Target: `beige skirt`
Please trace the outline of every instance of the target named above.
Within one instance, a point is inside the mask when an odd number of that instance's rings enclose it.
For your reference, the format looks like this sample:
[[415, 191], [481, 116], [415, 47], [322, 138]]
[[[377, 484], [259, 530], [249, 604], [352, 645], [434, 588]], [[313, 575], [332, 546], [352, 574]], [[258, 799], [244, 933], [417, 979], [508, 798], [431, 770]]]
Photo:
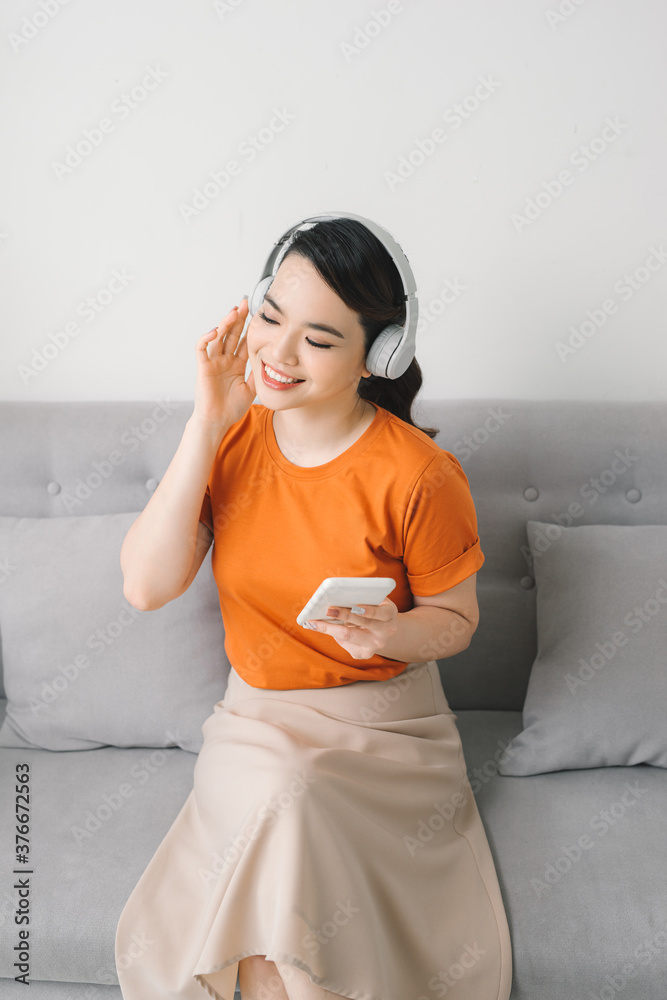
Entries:
[[[492, 855], [467, 775], [456, 719], [443, 693], [437, 662], [412, 663], [396, 678], [315, 689], [266, 690], [250, 686], [232, 668], [224, 697], [202, 725], [203, 744], [194, 768], [192, 790], [123, 908], [116, 931], [116, 966], [124, 1000], [165, 1000], [171, 998], [233, 1000], [239, 960], [252, 954], [300, 968], [317, 984], [350, 1000], [435, 1000], [450, 994], [458, 1000], [508, 1000], [511, 991], [512, 961], [509, 928]], [[148, 942], [144, 950], [127, 964], [137, 939]]]

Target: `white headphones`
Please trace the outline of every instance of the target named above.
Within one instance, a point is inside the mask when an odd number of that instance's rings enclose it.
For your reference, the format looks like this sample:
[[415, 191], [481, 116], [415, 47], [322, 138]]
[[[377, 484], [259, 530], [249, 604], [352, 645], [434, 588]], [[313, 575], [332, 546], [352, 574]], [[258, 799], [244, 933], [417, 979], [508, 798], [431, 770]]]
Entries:
[[405, 325], [391, 324], [384, 328], [373, 342], [365, 362], [367, 369], [374, 375], [391, 379], [399, 378], [407, 369], [415, 356], [415, 338], [418, 316], [418, 303], [416, 297], [416, 282], [406, 255], [388, 231], [364, 217], [350, 213], [323, 213], [303, 220], [285, 232], [275, 244], [264, 265], [260, 279], [248, 299], [248, 315], [253, 316], [261, 304], [272, 282], [284, 256], [299, 230], [309, 228], [311, 224], [331, 219], [354, 219], [364, 224], [384, 245], [398, 269], [403, 284], [406, 309]]

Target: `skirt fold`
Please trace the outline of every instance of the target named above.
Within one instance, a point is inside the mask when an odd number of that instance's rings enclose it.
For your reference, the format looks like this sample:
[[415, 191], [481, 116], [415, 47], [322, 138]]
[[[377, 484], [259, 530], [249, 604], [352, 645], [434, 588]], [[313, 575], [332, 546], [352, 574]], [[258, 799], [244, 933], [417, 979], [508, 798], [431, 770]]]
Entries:
[[[436, 661], [410, 664], [397, 678], [316, 689], [268, 690], [250, 687], [232, 668], [225, 696], [202, 725], [204, 741], [195, 766], [192, 791], [126, 903], [116, 931], [116, 964], [124, 1000], [164, 1000], [168, 998], [233, 1000], [240, 958], [255, 954], [305, 970], [314, 983], [351, 1000], [436, 1000], [452, 991], [457, 1000], [508, 1000], [511, 988], [511, 945], [507, 921], [491, 852], [468, 779], [456, 719], [445, 698]], [[129, 964], [126, 959], [134, 934], [153, 941]]]

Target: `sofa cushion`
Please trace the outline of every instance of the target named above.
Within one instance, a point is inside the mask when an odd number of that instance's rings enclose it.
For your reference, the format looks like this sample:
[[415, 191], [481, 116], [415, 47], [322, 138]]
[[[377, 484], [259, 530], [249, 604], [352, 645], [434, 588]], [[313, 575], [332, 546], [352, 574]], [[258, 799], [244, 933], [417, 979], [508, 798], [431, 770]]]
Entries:
[[192, 585], [177, 599], [154, 611], [139, 612], [124, 597], [119, 555], [123, 540], [138, 512], [116, 514], [44, 518], [0, 517], [0, 559], [10, 568], [0, 589], [0, 620], [7, 700], [6, 717], [0, 728], [0, 747], [39, 747], [51, 750], [80, 750], [111, 745], [121, 747], [160, 747], [174, 745], [197, 754], [202, 746], [201, 724], [224, 694], [230, 666], [224, 650], [224, 631], [217, 592], [212, 574], [210, 550]]
[[510, 927], [513, 955], [513, 998], [529, 1000], [593, 1000], [597, 997], [618, 1000], [663, 1000], [667, 981], [667, 840], [663, 834], [667, 804], [667, 771], [647, 765], [565, 770], [526, 777], [501, 775], [498, 768], [508, 759], [521, 724], [520, 712], [472, 710], [458, 712], [457, 724], [461, 737], [467, 772], [493, 854]]
[[530, 676], [523, 712], [523, 730], [512, 742], [513, 753], [501, 766], [502, 775], [527, 775], [567, 769], [646, 764], [667, 768], [667, 525], [583, 525], [566, 527], [532, 520], [526, 524], [536, 583], [538, 651]]
[[[30, 838], [33, 873], [30, 900], [30, 979], [97, 984], [118, 984], [114, 952], [115, 930], [124, 904], [191, 791], [196, 756], [177, 747], [157, 748], [123, 748], [109, 747], [70, 753], [51, 753], [45, 750], [3, 748], [0, 791], [6, 803], [12, 794], [16, 763], [30, 764], [31, 812]], [[7, 919], [0, 936], [6, 944], [0, 951], [0, 976], [13, 979], [14, 912], [18, 895], [7, 877], [0, 896], [0, 924]], [[15, 821], [12, 809], [0, 810], [0, 859], [4, 873], [17, 868], [12, 862]], [[11, 983], [19, 997], [19, 984]], [[89, 988], [88, 998], [98, 994]]]
[[[666, 771], [645, 765], [561, 772], [525, 778], [500, 776], [497, 768], [522, 725], [520, 712], [469, 710], [457, 714], [468, 776], [492, 850], [509, 922], [513, 949], [513, 996], [564, 1000], [596, 994], [610, 997], [608, 977], [632, 976], [618, 1000], [662, 997], [667, 976], [667, 850], [664, 832], [667, 792]], [[114, 955], [115, 932], [122, 908], [192, 790], [196, 757], [177, 749], [106, 748], [59, 755], [41, 750], [3, 750], [0, 794], [8, 801], [17, 762], [30, 762], [33, 804], [31, 841], [39, 866], [39, 892], [32, 893], [31, 978], [97, 984], [117, 983]], [[4, 871], [12, 870], [13, 811], [0, 811], [0, 863]], [[9, 882], [0, 897], [8, 921], [16, 901]], [[12, 978], [10, 948], [0, 950], [0, 976]]]

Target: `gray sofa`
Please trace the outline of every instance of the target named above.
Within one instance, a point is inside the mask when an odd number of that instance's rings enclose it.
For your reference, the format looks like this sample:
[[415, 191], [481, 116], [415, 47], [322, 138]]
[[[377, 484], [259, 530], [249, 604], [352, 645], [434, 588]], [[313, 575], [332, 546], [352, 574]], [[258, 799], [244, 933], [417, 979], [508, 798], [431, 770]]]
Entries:
[[[460, 459], [472, 488], [485, 563], [477, 576], [481, 622], [467, 651], [439, 661], [445, 694], [457, 715], [469, 777], [493, 853], [510, 926], [513, 949], [513, 1000], [563, 1000], [620, 997], [624, 1000], [665, 1000], [667, 991], [667, 760], [652, 727], [655, 706], [667, 720], [663, 681], [667, 663], [652, 674], [646, 714], [638, 703], [612, 707], [599, 736], [595, 713], [618, 680], [587, 652], [577, 683], [587, 688], [572, 696], [573, 733], [567, 719], [532, 729], [552, 741], [551, 770], [529, 773], [546, 760], [525, 744], [522, 755], [509, 753], [524, 728], [523, 710], [535, 657], [549, 655], [549, 643], [590, 625], [590, 585], [556, 624], [537, 605], [539, 591], [553, 592], [555, 564], [535, 560], [535, 546], [541, 537], [546, 558], [555, 557], [559, 536], [573, 543], [562, 555], [571, 578], [564, 601], [587, 572], [603, 586], [620, 585], [627, 575], [607, 566], [608, 536], [585, 536], [597, 555], [578, 565], [587, 526], [663, 526], [657, 535], [642, 534], [647, 560], [663, 558], [667, 516], [667, 404], [642, 402], [483, 400], [421, 400], [417, 413], [422, 423], [440, 428], [437, 442]], [[181, 598], [124, 629], [138, 646], [112, 645], [108, 629], [105, 674], [71, 668], [55, 708], [46, 703], [58, 693], [40, 677], [43, 711], [25, 713], [26, 727], [43, 725], [49, 748], [0, 745], [0, 873], [0, 998], [27, 995], [13, 977], [18, 936], [16, 870], [29, 869], [29, 971], [31, 1000], [114, 1000], [121, 997], [114, 960], [114, 935], [121, 908], [191, 790], [199, 727], [224, 691], [229, 664], [221, 647], [222, 632], [209, 554], [194, 585]], [[79, 585], [95, 605], [103, 560], [111, 564], [127, 520], [111, 517], [103, 535], [68, 534], [72, 518], [110, 516], [141, 511], [177, 448], [192, 402], [6, 402], [0, 404], [0, 509], [5, 541], [24, 531], [25, 567], [0, 548], [0, 621], [6, 688], [0, 688], [0, 721], [11, 698], [26, 698], [26, 674], [46, 670], [58, 629], [75, 630], [65, 595]], [[641, 595], [646, 623], [630, 652], [644, 642], [638, 673], [665, 634], [660, 584]], [[16, 766], [27, 762], [30, 769], [29, 866], [17, 864]], [[49, 545], [51, 519], [62, 519], [54, 545], [69, 545], [58, 569], [35, 570]], [[73, 577], [68, 570], [86, 536], [97, 540]], [[539, 716], [546, 685], [536, 682], [529, 722]], [[206, 632], [203, 647], [187, 646], [193, 620]], [[17, 583], [24, 568], [34, 588], [23, 593]], [[17, 622], [24, 605], [30, 605], [30, 623]], [[145, 715], [145, 745], [134, 745]], [[171, 680], [155, 683], [163, 664]], [[143, 676], [153, 677], [155, 705]], [[8, 518], [45, 519], [39, 522], [9, 522]], [[140, 648], [134, 659], [120, 653]]]

